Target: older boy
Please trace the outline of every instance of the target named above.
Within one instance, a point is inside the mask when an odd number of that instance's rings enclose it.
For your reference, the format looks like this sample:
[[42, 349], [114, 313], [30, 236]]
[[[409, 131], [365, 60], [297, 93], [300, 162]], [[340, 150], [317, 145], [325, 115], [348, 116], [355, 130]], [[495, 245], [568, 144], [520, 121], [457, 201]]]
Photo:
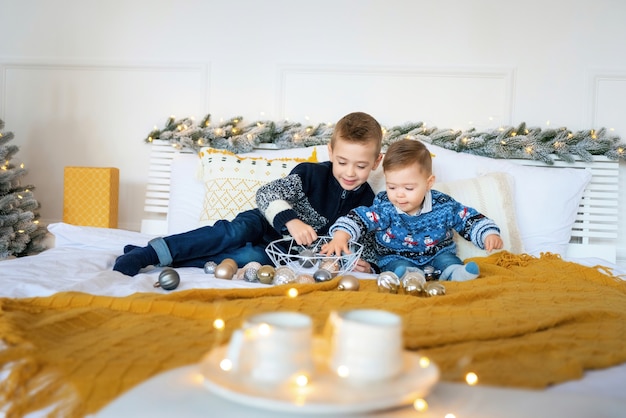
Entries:
[[[251, 261], [256, 261], [266, 264], [271, 263], [265, 252], [265, 248], [270, 242], [281, 238], [288, 233], [299, 245], [309, 245], [320, 235], [326, 235], [330, 226], [339, 218], [357, 206], [370, 205], [375, 195], [367, 182], [369, 175], [379, 165], [381, 158], [382, 128], [372, 116], [362, 112], [355, 112], [345, 116], [337, 122], [328, 147], [330, 161], [318, 163], [302, 163], [296, 166], [287, 177], [273, 181], [259, 188], [257, 192], [257, 208], [243, 212], [231, 221], [221, 220], [210, 226], [203, 227], [183, 233], [152, 239], [146, 247], [126, 246], [123, 255], [118, 257], [112, 269], [133, 277], [143, 268], [150, 265], [179, 267], [184, 266], [202, 267], [207, 261], [219, 262], [226, 258], [233, 258], [240, 267]], [[356, 269], [360, 271], [369, 271], [369, 264], [361, 259]]]
[[358, 207], [339, 219], [330, 229], [333, 239], [323, 247], [322, 252], [331, 255], [349, 251], [348, 244], [349, 239], [357, 240], [366, 232], [375, 231], [375, 250], [378, 255], [377, 265], [381, 270], [392, 271], [401, 277], [408, 268], [418, 270], [430, 265], [441, 272], [441, 279], [459, 281], [471, 280], [479, 276], [479, 266], [473, 262], [464, 265], [457, 255], [452, 231], [456, 230], [461, 236], [480, 248], [489, 251], [502, 248], [503, 244], [498, 226], [491, 220], [473, 208], [463, 205], [444, 193], [431, 189], [435, 181], [432, 169], [431, 154], [422, 142], [405, 139], [392, 144], [388, 149], [383, 162], [387, 190], [377, 195], [372, 206]]

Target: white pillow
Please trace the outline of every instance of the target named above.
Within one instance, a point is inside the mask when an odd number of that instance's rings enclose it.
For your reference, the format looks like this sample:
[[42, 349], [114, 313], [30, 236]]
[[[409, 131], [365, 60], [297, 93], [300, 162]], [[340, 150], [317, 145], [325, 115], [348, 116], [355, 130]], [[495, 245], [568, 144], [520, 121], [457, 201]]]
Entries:
[[[208, 223], [207, 221], [200, 221], [205, 195], [205, 185], [202, 179], [202, 165], [198, 154], [181, 153], [174, 156], [171, 165], [169, 207], [167, 219], [168, 229], [168, 234], [176, 234], [195, 229]], [[285, 149], [260, 149], [250, 153], [241, 153], [238, 157], [261, 157], [269, 159], [281, 159], [285, 158], [302, 159], [308, 159], [315, 153], [320, 161], [328, 160], [328, 154], [326, 145], [313, 147]]]
[[210, 148], [202, 148], [199, 154], [201, 162], [205, 190], [203, 207], [200, 213], [200, 220], [201, 224], [211, 225], [220, 219], [231, 220], [241, 212], [252, 209], [256, 207], [256, 191], [262, 185], [279, 178], [287, 176], [295, 166], [302, 162], [317, 162], [315, 150], [311, 151], [308, 158], [277, 157], [270, 159], [263, 157], [242, 156], [227, 151]]
[[[509, 174], [494, 172], [470, 179], [453, 181], [444, 183], [436, 183], [433, 188], [449, 195], [459, 202], [475, 209], [496, 222], [500, 229], [500, 235], [504, 243], [503, 249], [513, 253], [523, 253], [523, 246], [519, 231], [515, 213], [514, 197], [511, 184], [513, 179]], [[457, 255], [463, 260], [473, 257], [487, 256], [488, 253], [461, 237], [455, 232], [455, 241], [457, 245]]]
[[426, 143], [426, 145], [433, 154], [433, 171], [438, 181], [443, 182], [469, 178], [492, 172], [506, 172], [514, 178], [514, 200], [518, 225], [525, 252], [535, 256], [543, 252], [551, 252], [564, 256], [571, 237], [571, 232], [583, 192], [591, 179], [591, 173], [585, 170], [571, 168], [533, 167], [524, 166], [504, 160], [487, 158], [464, 153], [459, 153]]

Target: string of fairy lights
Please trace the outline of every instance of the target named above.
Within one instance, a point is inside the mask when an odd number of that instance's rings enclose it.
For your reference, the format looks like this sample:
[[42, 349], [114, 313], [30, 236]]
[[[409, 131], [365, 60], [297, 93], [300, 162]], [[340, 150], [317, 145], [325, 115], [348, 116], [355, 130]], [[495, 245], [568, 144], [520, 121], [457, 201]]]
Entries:
[[[448, 149], [492, 158], [507, 159], [530, 159], [552, 164], [555, 158], [570, 162], [580, 159], [589, 162], [596, 156], [601, 155], [613, 160], [626, 160], [626, 146], [612, 129], [601, 128], [574, 131], [565, 127], [553, 128], [529, 127], [523, 122], [516, 126], [504, 126], [486, 130], [470, 129], [462, 130], [429, 126], [422, 122], [411, 122], [383, 129], [383, 150], [393, 142], [406, 138], [419, 140]], [[304, 124], [287, 120], [277, 121], [265, 120], [245, 123], [241, 115], [213, 124], [210, 113], [198, 122], [188, 117], [180, 119], [170, 116], [161, 130], [155, 126], [144, 141], [164, 140], [170, 142], [174, 147], [196, 151], [206, 146], [238, 153], [250, 152], [259, 147], [271, 147], [279, 149], [314, 146], [328, 143], [334, 127], [333, 123]]]

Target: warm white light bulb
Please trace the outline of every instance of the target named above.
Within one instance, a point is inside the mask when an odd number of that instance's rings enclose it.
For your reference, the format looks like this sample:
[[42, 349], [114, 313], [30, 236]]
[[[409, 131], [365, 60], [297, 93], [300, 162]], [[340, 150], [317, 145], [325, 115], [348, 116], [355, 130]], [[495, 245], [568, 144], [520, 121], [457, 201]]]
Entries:
[[227, 359], [223, 359], [220, 363], [220, 368], [225, 371], [229, 371], [233, 369], [232, 368], [233, 365], [231, 360], [226, 358]]
[[465, 379], [468, 385], [472, 386], [476, 384], [478, 381], [478, 377], [474, 372], [470, 372], [466, 374]]
[[415, 410], [419, 412], [424, 412], [428, 409], [428, 405], [426, 401], [424, 399], [420, 398], [418, 399], [416, 399], [413, 404]]

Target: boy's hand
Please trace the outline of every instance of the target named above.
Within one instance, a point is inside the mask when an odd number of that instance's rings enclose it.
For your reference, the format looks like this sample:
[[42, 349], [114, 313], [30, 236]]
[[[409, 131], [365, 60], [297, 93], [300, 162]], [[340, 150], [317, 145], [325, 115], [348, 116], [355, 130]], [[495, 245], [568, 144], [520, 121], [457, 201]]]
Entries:
[[344, 231], [338, 230], [333, 235], [333, 239], [321, 247], [320, 254], [331, 256], [335, 255], [340, 257], [343, 253], [347, 254], [351, 253], [349, 248], [348, 243], [351, 237], [348, 233]]
[[293, 219], [285, 224], [289, 232], [289, 233], [298, 245], [309, 245], [315, 241], [318, 237], [316, 231], [310, 226], [302, 221], [298, 219]]
[[489, 234], [485, 239], [484, 247], [487, 252], [489, 253], [494, 250], [497, 250], [503, 248], [503, 241], [501, 238], [498, 234]]

